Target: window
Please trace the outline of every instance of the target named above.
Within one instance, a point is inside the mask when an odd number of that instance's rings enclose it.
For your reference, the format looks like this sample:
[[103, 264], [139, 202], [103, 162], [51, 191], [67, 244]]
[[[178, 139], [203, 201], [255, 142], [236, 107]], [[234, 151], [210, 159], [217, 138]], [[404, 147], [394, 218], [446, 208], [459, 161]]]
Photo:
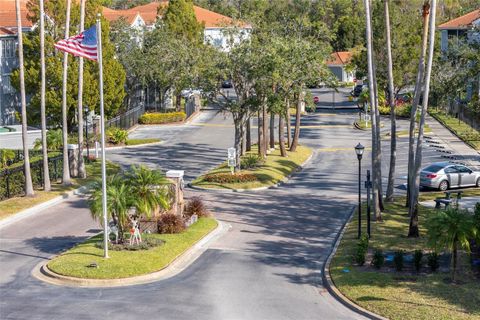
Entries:
[[2, 41], [2, 57], [5, 58], [11, 58], [15, 57], [16, 53], [16, 41], [13, 39], [6, 39]]
[[10, 79], [10, 75], [5, 75], [3, 76], [2, 77], [2, 90], [4, 94], [7, 94], [14, 93], [15, 90], [14, 89], [11, 85]]
[[463, 173], [471, 173], [471, 170], [468, 168], [464, 166], [458, 166], [454, 167], [456, 168], [458, 172]]
[[444, 170], [446, 174], [458, 173], [458, 170], [453, 166], [449, 167], [444, 169], [446, 170]]
[[424, 169], [423, 170], [423, 171], [435, 173], [439, 171], [444, 167], [440, 165], [436, 165], [434, 164], [429, 166]]

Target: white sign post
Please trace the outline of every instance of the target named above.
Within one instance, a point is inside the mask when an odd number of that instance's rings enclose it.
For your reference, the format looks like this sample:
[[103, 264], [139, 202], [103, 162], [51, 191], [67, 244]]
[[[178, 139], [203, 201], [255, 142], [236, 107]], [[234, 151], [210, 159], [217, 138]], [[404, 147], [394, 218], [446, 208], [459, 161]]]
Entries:
[[236, 165], [236, 149], [234, 148], [228, 148], [228, 156], [227, 161], [228, 165], [230, 168], [232, 174], [234, 174], [234, 170]]

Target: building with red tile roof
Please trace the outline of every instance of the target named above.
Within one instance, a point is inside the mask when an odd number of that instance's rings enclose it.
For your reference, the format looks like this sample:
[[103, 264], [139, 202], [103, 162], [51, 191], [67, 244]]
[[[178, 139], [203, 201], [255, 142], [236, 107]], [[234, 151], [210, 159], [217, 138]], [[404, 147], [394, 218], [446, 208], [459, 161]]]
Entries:
[[347, 70], [347, 66], [350, 62], [353, 56], [352, 52], [348, 51], [343, 51], [339, 52], [332, 52], [330, 59], [326, 63], [331, 72], [335, 75], [340, 82], [353, 82], [354, 78], [353, 72]]
[[480, 41], [480, 8], [464, 15], [446, 22], [438, 26], [437, 28], [441, 33], [441, 49], [443, 52], [447, 51], [450, 43], [458, 44], [463, 41], [469, 42], [474, 41]]

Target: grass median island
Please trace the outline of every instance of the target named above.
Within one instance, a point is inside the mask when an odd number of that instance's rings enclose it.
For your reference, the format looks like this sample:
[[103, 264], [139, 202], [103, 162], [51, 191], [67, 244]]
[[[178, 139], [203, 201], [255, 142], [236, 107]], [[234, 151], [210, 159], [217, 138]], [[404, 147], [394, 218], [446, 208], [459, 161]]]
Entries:
[[130, 146], [155, 143], [161, 142], [161, 140], [157, 138], [140, 138], [138, 139], [128, 139], [125, 141], [125, 145]]
[[[40, 190], [35, 190], [35, 197], [15, 197], [1, 201], [0, 204], [0, 220], [21, 211], [50, 200], [58, 196], [64, 195], [68, 192], [93, 182], [93, 181], [101, 176], [101, 161], [96, 161], [94, 162], [86, 163], [87, 177], [86, 179], [82, 179], [72, 178], [72, 185], [66, 187], [52, 181], [51, 187], [51, 191], [47, 192]], [[112, 162], [107, 161], [107, 174], [113, 174], [119, 171], [120, 167]]]
[[[197, 222], [189, 227], [185, 232], [177, 234], [156, 234], [142, 235], [142, 237], [149, 237], [164, 240], [164, 244], [147, 250], [129, 251], [119, 251], [109, 250], [109, 259], [103, 259], [103, 249], [95, 245], [103, 239], [103, 234], [95, 236], [67, 251], [52, 260], [48, 263], [48, 268], [52, 271], [61, 275], [90, 279], [115, 279], [143, 275], [159, 271], [167, 266], [180, 255], [216, 228], [218, 224], [214, 218], [200, 218]], [[96, 263], [98, 268], [87, 267], [92, 263]]]
[[[357, 244], [357, 214], [355, 213], [352, 220], [346, 227], [345, 233], [330, 267], [330, 272], [336, 287], [347, 297], [355, 303], [366, 309], [390, 319], [480, 319], [480, 282], [472, 273], [464, 272], [457, 277], [461, 280], [461, 284], [452, 284], [445, 280], [449, 274], [441, 272], [434, 273], [422, 272], [418, 274], [414, 272], [389, 272], [382, 269], [378, 270], [368, 267], [359, 267], [354, 265], [352, 256]], [[408, 212], [404, 205], [405, 199], [400, 198], [393, 204], [386, 204], [386, 212], [383, 216], [384, 222], [378, 223], [372, 222], [372, 237], [369, 244], [370, 248], [392, 251], [401, 250], [412, 252], [416, 249], [426, 249], [426, 238], [425, 221], [428, 214], [432, 214], [433, 210], [420, 206], [419, 213], [420, 238], [406, 238], [409, 222]], [[366, 230], [365, 218], [363, 221], [362, 231]], [[469, 259], [463, 255], [463, 260]]]
[[[271, 186], [279, 182], [301, 166], [312, 154], [312, 150], [304, 146], [298, 146], [296, 152], [291, 152], [287, 151], [287, 157], [281, 157], [279, 149], [276, 149], [268, 155], [264, 163], [255, 168], [241, 170], [240, 175], [245, 178], [243, 182], [234, 182], [214, 183], [205, 180], [206, 176], [220, 174], [230, 175], [230, 170], [226, 162], [202, 176], [193, 181], [192, 185], [205, 188], [220, 189], [250, 189]], [[252, 146], [252, 151], [248, 154], [257, 154], [257, 146]], [[253, 175], [254, 179], [250, 179]]]

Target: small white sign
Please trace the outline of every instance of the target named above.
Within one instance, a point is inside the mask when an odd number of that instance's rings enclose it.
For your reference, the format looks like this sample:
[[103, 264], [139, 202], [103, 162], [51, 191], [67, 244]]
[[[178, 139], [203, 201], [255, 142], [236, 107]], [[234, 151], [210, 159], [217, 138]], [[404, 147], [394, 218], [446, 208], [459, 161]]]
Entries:
[[228, 159], [235, 159], [236, 157], [236, 149], [234, 148], [228, 148]]
[[236, 166], [236, 162], [235, 158], [231, 159], [228, 159], [228, 166], [230, 167], [234, 167]]

